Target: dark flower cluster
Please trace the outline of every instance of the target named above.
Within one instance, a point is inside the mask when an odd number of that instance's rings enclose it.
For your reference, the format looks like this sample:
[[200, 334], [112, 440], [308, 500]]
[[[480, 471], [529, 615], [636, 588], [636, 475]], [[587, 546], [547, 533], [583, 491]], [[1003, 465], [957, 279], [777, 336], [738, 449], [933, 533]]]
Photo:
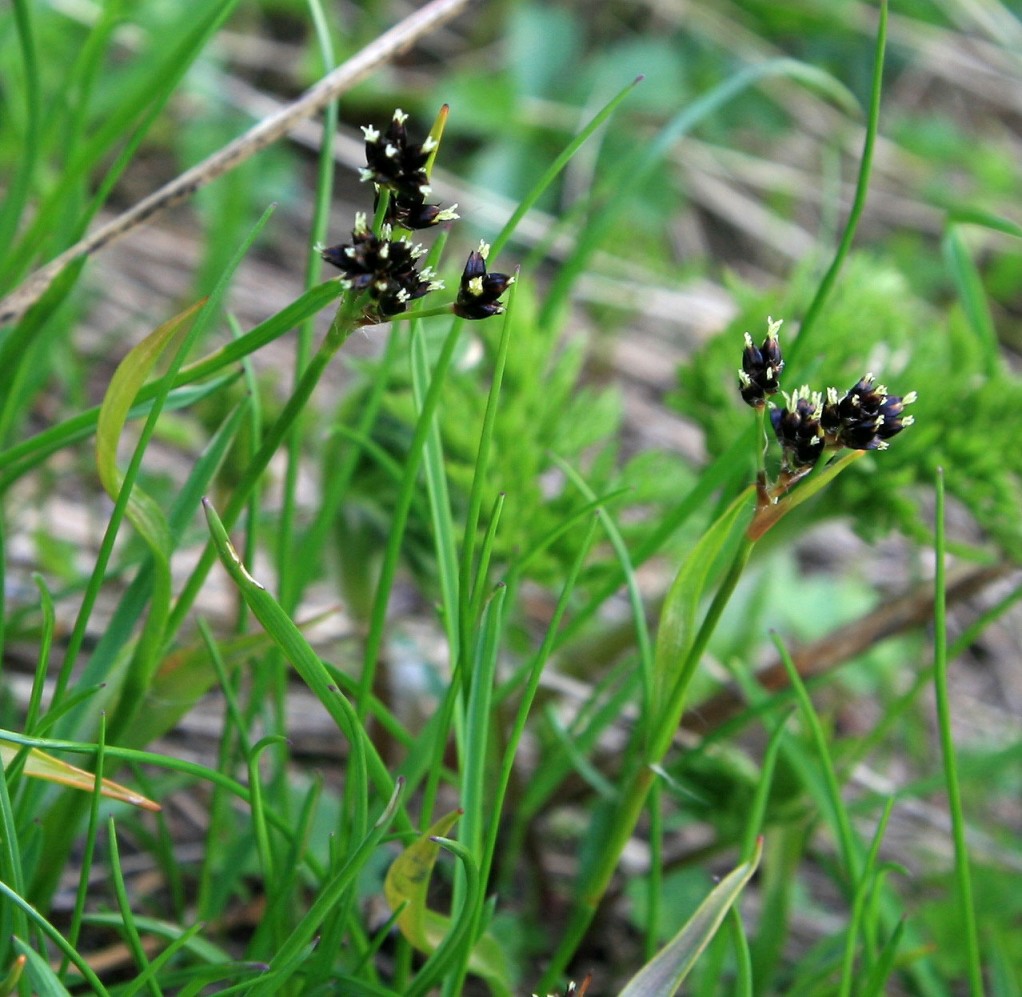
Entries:
[[426, 199], [431, 192], [426, 166], [438, 143], [431, 137], [418, 144], [410, 142], [405, 126], [408, 115], [397, 109], [387, 130], [383, 133], [371, 126], [363, 126], [367, 164], [360, 172], [361, 179], [366, 182], [372, 181], [377, 187], [376, 206], [379, 202], [380, 190], [389, 190], [389, 199], [385, 221], [393, 226], [414, 230], [428, 228], [441, 222], [457, 219], [456, 205], [444, 210], [437, 204], [427, 204]]
[[394, 240], [389, 226], [385, 226], [382, 235], [378, 237], [368, 228], [365, 213], [358, 213], [352, 235], [352, 242], [322, 249], [321, 254], [324, 260], [342, 271], [342, 283], [351, 290], [369, 292], [372, 304], [365, 317], [368, 322], [382, 321], [405, 310], [409, 302], [443, 286], [430, 269], [418, 270], [417, 261], [424, 251], [421, 246], [413, 244], [406, 238]]
[[911, 415], [904, 415], [904, 407], [916, 400], [916, 392], [911, 392], [903, 397], [890, 395], [886, 386], [874, 384], [874, 375], [868, 374], [861, 379], [843, 396], [839, 397], [836, 389], [829, 388], [820, 415], [820, 424], [829, 445], [861, 450], [882, 450], [888, 446], [888, 440], [915, 421]]
[[[406, 310], [408, 303], [444, 286], [429, 267], [420, 272], [417, 261], [425, 251], [406, 237], [394, 238], [394, 229], [418, 230], [458, 218], [453, 207], [445, 209], [425, 201], [430, 193], [428, 169], [438, 143], [432, 136], [420, 143], [410, 142], [405, 126], [408, 116], [398, 109], [384, 133], [371, 126], [363, 127], [367, 166], [360, 171], [362, 180], [374, 182], [377, 208], [384, 193], [387, 198], [385, 218], [378, 236], [369, 227], [364, 214], [357, 215], [351, 242], [318, 249], [324, 260], [342, 271], [342, 284], [352, 291], [368, 293], [369, 300], [363, 314], [363, 323], [382, 322]], [[451, 307], [455, 314], [468, 319], [482, 319], [499, 314], [505, 309], [498, 299], [515, 278], [502, 273], [487, 273], [485, 260], [490, 247], [484, 243], [469, 255], [456, 301]]]
[[[824, 452], [846, 448], [865, 451], [887, 449], [889, 440], [913, 423], [913, 417], [904, 413], [904, 408], [916, 399], [915, 391], [903, 396], [892, 395], [884, 385], [876, 384], [873, 374], [867, 374], [842, 395], [833, 387], [823, 393], [804, 386], [790, 393], [782, 392], [786, 404], [782, 407], [770, 406], [770, 421], [783, 452], [783, 468], [790, 475], [802, 475], [815, 466]], [[777, 334], [781, 323], [768, 318], [768, 334], [761, 347], [757, 347], [747, 332], [739, 379], [740, 394], [753, 407], [763, 407], [766, 396], [780, 391], [779, 376], [784, 366]]]
[[763, 405], [767, 396], [775, 394], [779, 389], [779, 378], [784, 365], [778, 339], [778, 331], [782, 323], [768, 318], [768, 330], [767, 335], [761, 347], [756, 347], [749, 333], [745, 333], [745, 346], [742, 356], [742, 367], [739, 371], [740, 392], [746, 403], [754, 407], [759, 407]]
[[483, 319], [502, 313], [505, 307], [497, 300], [515, 280], [514, 276], [495, 272], [487, 273], [486, 262], [491, 246], [481, 241], [477, 250], [471, 252], [461, 278], [459, 292], [453, 310], [457, 316], [467, 319]]

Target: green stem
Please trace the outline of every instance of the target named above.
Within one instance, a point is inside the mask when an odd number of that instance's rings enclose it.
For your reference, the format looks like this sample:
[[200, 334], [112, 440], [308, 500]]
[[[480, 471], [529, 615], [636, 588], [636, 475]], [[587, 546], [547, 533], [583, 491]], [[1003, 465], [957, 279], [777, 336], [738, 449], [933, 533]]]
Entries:
[[862, 154], [854, 198], [847, 222], [834, 257], [818, 286], [815, 294], [802, 320], [798, 337], [786, 349], [786, 359], [789, 367], [793, 365], [795, 357], [800, 353], [830, 294], [845, 260], [850, 252], [865, 205], [872, 168], [874, 148], [878, 131], [887, 28], [888, 0], [881, 0], [879, 22], [876, 41], [870, 103]]
[[985, 993], [970, 872], [965, 823], [957, 767], [948, 690], [948, 654], [947, 647], [944, 506], [945, 502], [944, 476], [942, 468], [937, 471], [935, 520], [936, 542], [934, 621], [934, 684], [941, 748], [944, 765], [955, 854], [955, 875], [958, 891], [958, 909], [961, 915], [968, 965], [970, 991], [973, 997], [981, 997]]

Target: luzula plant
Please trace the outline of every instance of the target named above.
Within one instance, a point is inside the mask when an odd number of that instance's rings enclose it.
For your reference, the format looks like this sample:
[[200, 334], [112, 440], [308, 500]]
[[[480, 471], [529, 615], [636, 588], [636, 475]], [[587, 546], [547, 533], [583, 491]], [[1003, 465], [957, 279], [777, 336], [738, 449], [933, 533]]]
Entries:
[[[831, 387], [822, 393], [803, 386], [787, 394], [780, 390], [784, 362], [778, 336], [781, 322], [768, 319], [767, 335], [759, 346], [746, 332], [738, 386], [742, 399], [754, 409], [762, 440], [767, 416], [782, 452], [779, 474], [772, 482], [767, 475], [764, 446], [756, 443], [759, 468], [755, 488], [747, 489], [713, 522], [682, 564], [664, 600], [652, 664], [647, 676], [645, 736], [642, 748], [620, 785], [629, 787], [614, 804], [605, 826], [612, 829], [583, 874], [589, 890], [574, 912], [566, 937], [552, 962], [549, 978], [565, 968], [567, 957], [580, 942], [612, 878], [622, 852], [639, 821], [652, 786], [672, 745], [686, 705], [688, 691], [710, 640], [758, 541], [774, 524], [867, 451], [887, 449], [890, 440], [913, 422], [903, 411], [916, 395], [893, 396], [868, 373], [843, 395]], [[704, 609], [708, 565], [730, 548], [730, 561]], [[767, 400], [780, 392], [785, 400], [782, 408]], [[743, 856], [752, 870], [758, 860], [751, 852]], [[794, 486], [818, 467], [819, 471], [795, 490]], [[752, 490], [755, 494], [755, 506], [748, 508]], [[828, 452], [836, 455], [824, 463], [822, 457]]]

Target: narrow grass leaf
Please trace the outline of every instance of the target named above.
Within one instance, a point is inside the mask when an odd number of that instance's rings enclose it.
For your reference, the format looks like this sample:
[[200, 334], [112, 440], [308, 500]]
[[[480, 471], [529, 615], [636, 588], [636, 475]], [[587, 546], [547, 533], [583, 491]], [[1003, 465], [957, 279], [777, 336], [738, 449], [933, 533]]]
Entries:
[[592, 196], [588, 224], [579, 237], [572, 253], [551, 284], [539, 318], [540, 324], [546, 327], [567, 299], [571, 288], [584, 269], [590, 257], [610, 234], [621, 213], [630, 208], [630, 193], [646, 184], [672, 146], [700, 123], [747, 88], [765, 79], [779, 76], [795, 79], [825, 93], [849, 110], [859, 110], [853, 94], [831, 75], [807, 64], [789, 59], [777, 59], [744, 68], [702, 95], [672, 118], [651, 141], [642, 143], [620, 165]]
[[[120, 861], [115, 822], [112, 816], [108, 822], [108, 838], [111, 875], [121, 917], [120, 932], [125, 939], [128, 948], [140, 973], [144, 973], [149, 967], [149, 961], [134, 919]], [[154, 979], [150, 979], [148, 988], [153, 997], [160, 997], [162, 991]]]
[[[441, 597], [442, 617], [452, 660], [457, 660], [459, 652], [459, 588], [457, 548], [446, 475], [439, 422], [435, 410], [430, 419], [423, 447], [423, 467], [435, 544]], [[422, 324], [417, 322], [413, 326], [410, 361], [413, 395], [416, 408], [421, 412], [430, 377]]]
[[860, 875], [861, 860], [859, 842], [852, 826], [849, 814], [841, 795], [841, 787], [833, 760], [831, 747], [805, 685], [783, 641], [775, 633], [774, 642], [786, 670], [790, 684], [798, 699], [802, 718], [809, 732], [813, 747], [812, 762], [819, 772], [803, 770], [804, 782], [823, 813], [827, 815], [839, 845], [846, 884], [856, 883]]
[[[203, 925], [196, 924], [183, 931], [179, 931], [176, 938], [153, 958], [142, 972], [119, 992], [118, 997], [132, 997], [144, 988], [152, 989], [160, 979], [164, 978], [165, 970], [178, 953], [185, 949], [192, 938], [202, 930]], [[133, 918], [137, 929], [146, 930], [141, 919]]]
[[[512, 318], [518, 283], [517, 278], [510, 288], [495, 359], [475, 460], [462, 542], [462, 553], [460, 573], [461, 587], [467, 606], [472, 606], [474, 593], [483, 593], [486, 583], [486, 570], [482, 564], [473, 579], [473, 572], [478, 525], [483, 502], [499, 399], [511, 340]], [[463, 611], [461, 640], [465, 640], [472, 621], [464, 618], [467, 614]], [[495, 517], [490, 518], [491, 527]]]
[[492, 708], [494, 686], [504, 620], [503, 614], [506, 586], [499, 583], [485, 608], [473, 660], [468, 700], [465, 711], [461, 764], [461, 801], [465, 815], [462, 827], [462, 834], [476, 861], [480, 861], [485, 823], [493, 817], [488, 805], [487, 794], [489, 788], [488, 769], [490, 760], [491, 734], [494, 715]]
[[[607, 534], [616, 555], [627, 589], [644, 683], [645, 704], [647, 711], [656, 700], [654, 656], [639, 585], [627, 546], [613, 518], [605, 506], [601, 504], [598, 508], [600, 515], [600, 523]], [[598, 498], [579, 473], [566, 462], [553, 454], [553, 459], [582, 493], [588, 501], [593, 502]]]
[[[145, 695], [142, 707], [120, 736], [119, 744], [129, 747], [142, 747], [171, 730], [217, 680], [217, 672], [204, 645], [196, 644], [178, 649], [163, 658]], [[259, 632], [220, 641], [219, 647], [225, 665], [229, 671], [266, 652], [273, 644], [273, 639], [267, 633]], [[313, 626], [328, 614], [321, 614], [300, 625]]]
[[[419, 997], [429, 992], [432, 985], [454, 969], [445, 982], [444, 994], [461, 995], [466, 972], [471, 972], [485, 979], [494, 997], [512, 997], [507, 985], [508, 971], [502, 951], [492, 936], [483, 935], [475, 946], [470, 945], [478, 919], [471, 912], [480, 909], [482, 896], [482, 882], [474, 856], [466, 846], [457, 841], [438, 837], [435, 842], [456, 855], [465, 873], [464, 901], [457, 915], [449, 920], [447, 933], [418, 973], [407, 990], [408, 997]], [[455, 966], [460, 958], [462, 964]]]
[[879, 848], [894, 805], [894, 798], [889, 798], [886, 803], [871, 844], [864, 869], [856, 890], [847, 932], [843, 969], [839, 997], [851, 997], [858, 975], [855, 970], [855, 960], [856, 944], [860, 935], [865, 935], [865, 924], [867, 909], [867, 900], [871, 891], [875, 889], [876, 870]]
[[660, 953], [632, 978], [621, 993], [621, 997], [668, 997], [675, 994], [697, 959], [715, 935], [722, 921], [757, 868], [762, 852], [762, 841], [752, 858], [735, 869], [716, 886], [682, 928]]
[[16, 987], [23, 969], [25, 978], [31, 985], [31, 993], [37, 997], [70, 997], [70, 992], [64, 985], [44, 957], [31, 946], [27, 944], [19, 937], [12, 938], [15, 947], [21, 953], [4, 982], [5, 984], [13, 977], [15, 988], [2, 990], [4, 994], [16, 992]]
[[405, 785], [399, 777], [387, 804], [369, 832], [352, 852], [340, 870], [324, 884], [314, 902], [270, 961], [270, 973], [249, 992], [252, 997], [267, 997], [281, 993], [279, 985], [309, 957], [308, 947], [316, 932], [347, 891], [376, 848], [398, 812], [400, 799]]
[[938, 468], [936, 476], [934, 610], [934, 688], [939, 734], [954, 847], [954, 867], [957, 890], [956, 906], [960, 916], [960, 929], [964, 937], [971, 997], [981, 997], [985, 991], [977, 921], [974, 904], [965, 816], [962, 802], [956, 750], [953, 731], [948, 679], [946, 581], [945, 498], [944, 468]]
[[352, 754], [350, 773], [354, 788], [355, 811], [354, 820], [355, 833], [362, 838], [368, 826], [367, 807], [367, 765], [372, 762], [374, 779], [379, 788], [392, 792], [393, 784], [351, 705], [335, 684], [319, 657], [305, 639], [296, 625], [267, 590], [251, 576], [240, 560], [220, 520], [208, 499], [203, 499], [203, 505], [214, 547], [220, 560], [255, 616], [348, 739]]
[[905, 930], [905, 921], [898, 922], [890, 937], [879, 952], [878, 957], [864, 981], [861, 992], [861, 997], [878, 997], [889, 992], [889, 979], [895, 968], [898, 952]]
[[[33, 579], [39, 591], [42, 622], [39, 644], [39, 654], [29, 703], [26, 713], [24, 727], [26, 733], [30, 734], [34, 733], [40, 711], [46, 676], [48, 671], [50, 652], [55, 625], [55, 614], [53, 600], [44, 578], [38, 573], [33, 573]], [[4, 553], [0, 543], [0, 556]], [[1, 573], [0, 575], [0, 584], [4, 583]], [[2, 639], [0, 639], [0, 652], [2, 652]]]
[[[101, 406], [96, 406], [69, 418], [19, 443], [13, 445], [0, 454], [0, 495], [16, 481], [57, 452], [89, 438], [95, 430]], [[230, 371], [197, 386], [186, 386], [172, 390], [166, 397], [163, 411], [172, 411], [190, 407], [226, 388], [241, 376], [235, 371]], [[153, 407], [152, 386], [152, 382], [140, 392], [140, 398], [128, 413], [128, 420], [133, 421], [147, 416]]]
[[786, 350], [786, 357], [789, 369], [793, 368], [796, 357], [811, 344], [817, 349], [814, 338], [816, 325], [845, 261], [850, 253], [867, 198], [879, 125], [882, 86], [887, 36], [888, 0], [880, 0], [879, 13], [865, 134], [854, 196], [840, 241], [833, 258], [802, 318], [799, 334]]
[[[397, 913], [397, 924], [403, 935], [416, 950], [428, 955], [433, 954], [453, 932], [463, 930], [452, 926], [452, 919], [434, 912], [427, 907], [428, 886], [441, 849], [440, 842], [463, 814], [459, 809], [446, 815], [435, 822], [427, 832], [412, 842], [390, 866], [384, 884], [384, 895], [392, 910]], [[492, 936], [484, 934], [476, 941], [468, 960], [469, 971], [487, 980], [493, 992], [499, 994], [510, 993], [504, 988], [508, 975], [503, 951]], [[465, 906], [459, 919], [472, 923]], [[464, 940], [459, 932], [454, 948]]]
[[[0, 759], [3, 763], [0, 769], [0, 839], [0, 877], [21, 894], [25, 894], [25, 886], [18, 828], [8, 786], [8, 766], [4, 753], [0, 750]], [[4, 928], [14, 934], [28, 937], [28, 922], [23, 912], [15, 908], [1, 911]]]
[[971, 257], [956, 227], [952, 226], [945, 233], [942, 244], [946, 265], [956, 286], [963, 311], [975, 336], [982, 343], [987, 377], [992, 376], [1002, 369], [1003, 365], [998, 335], [980, 272]]
[[[41, 932], [53, 942], [75, 967], [89, 986], [94, 997], [107, 997], [108, 991], [86, 961], [49, 921], [30, 904], [5, 883], [0, 880], [0, 896], [21, 908]], [[17, 938], [16, 945], [29, 960], [27, 966], [29, 978], [34, 980], [35, 963], [32, 957], [34, 950]], [[46, 964], [46, 975], [40, 978], [41, 985], [49, 986], [53, 979], [57, 979], [51, 968]], [[54, 993], [64, 993], [63, 989]]]

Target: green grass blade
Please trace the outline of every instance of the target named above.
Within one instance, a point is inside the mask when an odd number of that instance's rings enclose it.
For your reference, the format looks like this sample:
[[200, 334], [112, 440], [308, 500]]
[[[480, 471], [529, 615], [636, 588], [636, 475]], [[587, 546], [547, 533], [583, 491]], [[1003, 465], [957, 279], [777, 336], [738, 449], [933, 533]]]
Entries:
[[[71, 997], [70, 991], [66, 988], [45, 958], [32, 946], [28, 944], [19, 937], [14, 937], [12, 941], [21, 958], [25, 960], [24, 965], [23, 976], [31, 985], [32, 997]], [[10, 992], [17, 992], [16, 985]]]
[[[839, 845], [845, 881], [848, 885], [857, 882], [861, 875], [861, 858], [856, 836], [852, 828], [848, 812], [841, 795], [841, 788], [828, 741], [804, 683], [782, 640], [774, 634], [774, 643], [784, 664], [789, 681], [798, 701], [802, 718], [806, 726], [813, 744], [813, 757], [823, 781], [822, 787], [813, 793], [827, 815]], [[815, 787], [815, 779], [806, 787], [813, 791]]]
[[[441, 599], [441, 613], [450, 651], [451, 660], [457, 660], [459, 655], [459, 585], [456, 541], [445, 469], [439, 421], [434, 411], [424, 440], [422, 460], [436, 551]], [[420, 322], [413, 325], [410, 362], [413, 396], [417, 411], [421, 414], [429, 379], [428, 364], [423, 332]], [[468, 600], [468, 592], [463, 590], [462, 598]]]
[[[77, 945], [81, 931], [93, 865], [100, 822], [101, 785], [105, 763], [106, 731], [105, 717], [101, 717], [99, 728], [99, 736], [96, 755], [96, 779], [92, 795], [88, 823], [84, 840], [74, 907], [68, 931], [68, 940], [73, 947]], [[61, 964], [60, 975], [64, 979], [69, 966], [66, 956]]]
[[945, 500], [943, 469], [938, 469], [936, 479], [934, 613], [934, 689], [939, 733], [954, 845], [955, 863], [955, 879], [958, 893], [957, 906], [961, 919], [960, 929], [964, 937], [970, 991], [973, 997], [981, 997], [985, 992], [976, 915], [972, 888], [965, 819], [961, 796], [948, 685], [947, 625], [946, 610], [946, 560], [944, 512]]
[[[124, 937], [130, 952], [140, 973], [144, 973], [149, 967], [149, 961], [142, 944], [141, 937], [136, 926], [121, 867], [114, 818], [108, 820], [108, 833], [110, 864], [114, 888], [121, 917], [121, 932]], [[161, 997], [162, 992], [155, 980], [151, 978], [147, 988], [154, 997]]]
[[387, 609], [400, 558], [402, 543], [433, 418], [438, 408], [447, 372], [453, 359], [464, 321], [457, 318], [451, 325], [431, 374], [428, 388], [423, 399], [406, 460], [403, 478], [391, 519], [391, 525], [372, 608], [370, 623], [365, 645], [358, 703], [359, 717], [364, 718], [373, 686], [377, 665], [383, 646]]
[[[303, 579], [301, 573], [291, 570], [296, 557], [298, 541], [294, 524], [295, 520], [298, 473], [304, 435], [304, 420], [298, 417], [291, 428], [286, 442], [287, 456], [277, 549], [277, 562], [281, 604], [286, 612], [293, 613], [300, 597]], [[338, 102], [335, 98], [324, 109], [322, 135], [318, 157], [315, 196], [305, 274], [305, 287], [308, 291], [320, 281], [324, 263], [315, 246], [325, 244], [330, 217], [334, 172], [333, 144], [338, 122]], [[319, 0], [308, 0], [324, 75], [336, 67], [333, 47], [323, 8]], [[311, 356], [314, 331], [314, 324], [311, 317], [299, 326], [296, 348], [295, 369], [295, 389]]]
[[398, 779], [387, 805], [366, 836], [351, 853], [346, 863], [321, 889], [317, 897], [302, 919], [276, 953], [270, 963], [269, 974], [277, 973], [278, 979], [269, 983], [261, 981], [251, 992], [252, 997], [265, 997], [281, 992], [277, 989], [284, 975], [276, 972], [285, 967], [297, 967], [296, 961], [313, 939], [319, 926], [342, 896], [350, 887], [355, 878], [375, 850], [390, 824], [398, 813], [400, 798], [403, 788], [402, 780]]
[[492, 726], [495, 718], [492, 706], [498, 656], [504, 623], [503, 611], [506, 586], [498, 583], [485, 608], [478, 638], [478, 648], [472, 656], [473, 667], [469, 685], [469, 697], [465, 709], [463, 748], [461, 760], [461, 804], [465, 811], [462, 823], [462, 836], [477, 868], [482, 857], [485, 828], [489, 822], [498, 820], [500, 815], [493, 812], [488, 792], [489, 784], [488, 775], [491, 758]]
[[[7, 884], [0, 879], [0, 895], [20, 909], [34, 925], [44, 933], [71, 962], [91, 989], [91, 993], [97, 997], [108, 997], [109, 993], [86, 961], [49, 921]], [[30, 975], [32, 970], [30, 961], [29, 966]]]
[[[171, 942], [150, 961], [147, 967], [138, 977], [119, 992], [118, 997], [134, 997], [143, 987], [149, 989], [161, 979], [166, 979], [166, 968], [177, 955], [188, 948], [189, 944], [202, 930], [203, 925], [196, 924], [178, 934]], [[135, 923], [138, 929], [147, 930], [146, 926], [141, 918], [136, 918]]]
[[[647, 717], [655, 701], [655, 663], [653, 647], [648, 628], [640, 589], [626, 544], [615, 522], [606, 508], [601, 506], [598, 510], [601, 523], [613, 548], [627, 588], [644, 686], [644, 707]], [[554, 454], [553, 459], [590, 503], [596, 501], [596, 495], [575, 469]]]
[[879, 997], [889, 992], [889, 980], [895, 968], [898, 951], [905, 932], [905, 921], [898, 922], [893, 932], [881, 951], [877, 960], [863, 983], [861, 993], [863, 997]]
[[[415, 976], [407, 991], [409, 997], [419, 997], [428, 993], [433, 985], [451, 971], [454, 982], [447, 980], [443, 992], [451, 993], [451, 986], [455, 987], [453, 994], [461, 994], [467, 965], [471, 960], [472, 929], [475, 922], [471, 912], [478, 909], [483, 898], [481, 877], [472, 850], [458, 841], [436, 836], [435, 843], [451, 852], [458, 858], [465, 879], [464, 899], [461, 908], [451, 919], [451, 928]], [[494, 972], [488, 979], [493, 995], [509, 994], [500, 975]]]
[[753, 857], [729, 873], [712, 891], [685, 925], [660, 953], [631, 979], [621, 993], [621, 997], [670, 997], [675, 994], [699, 956], [714, 937], [722, 921], [755, 871], [763, 849], [761, 842]]
[[840, 997], [848, 997], [852, 994], [859, 975], [855, 970], [855, 959], [856, 945], [859, 935], [864, 933], [864, 921], [866, 913], [866, 902], [869, 894], [875, 886], [876, 869], [879, 850], [894, 804], [893, 798], [889, 798], [886, 803], [872, 840], [860, 881], [857, 885], [848, 927], [844, 956], [840, 990]]
[[[7, 766], [0, 755], [0, 832], [3, 836], [0, 846], [0, 878], [21, 895], [25, 895], [25, 883], [19, 844], [20, 838], [7, 782]], [[29, 931], [28, 920], [23, 911], [16, 907], [11, 909], [2, 911], [3, 927], [22, 937], [28, 937]]]
[[[546, 631], [542, 644], [531, 662], [525, 686], [504, 751], [500, 773], [493, 796], [492, 808], [493, 814], [502, 815], [518, 748], [534, 703], [542, 674], [552, 652], [557, 632], [567, 611], [581, 571], [593, 543], [598, 523], [598, 516], [591, 515], [584, 539], [566, 577]], [[499, 820], [490, 820], [488, 838], [480, 873], [488, 883], [495, 856], [500, 825]]]
[[4, 197], [0, 207], [0, 245], [4, 252], [10, 252], [32, 185], [39, 158], [41, 114], [42, 107], [38, 61], [32, 21], [32, 5], [26, 0], [14, 0], [13, 7], [16, 31], [22, 60], [25, 91], [25, 124], [22, 147], [15, 170], [5, 185]]
[[[97, 406], [70, 418], [17, 444], [0, 454], [0, 494], [55, 453], [89, 438], [95, 432], [100, 408]], [[167, 397], [164, 407], [166, 412], [190, 407], [229, 386], [239, 375], [234, 371], [195, 387], [186, 387], [173, 390]], [[148, 415], [152, 407], [152, 397], [132, 407], [127, 418], [132, 421]], [[144, 388], [140, 395], [146, 395], [148, 391]]]
[[888, 0], [880, 0], [880, 5], [869, 106], [866, 122], [866, 130], [854, 197], [843, 233], [833, 259], [822, 279], [802, 319], [799, 334], [786, 348], [785, 355], [789, 369], [793, 368], [795, 359], [807, 348], [807, 343], [815, 343], [813, 336], [817, 322], [835, 284], [839, 273], [851, 249], [866, 202], [872, 169], [874, 149], [879, 128], [880, 108], [887, 35]]
[[630, 193], [648, 184], [673, 144], [743, 91], [764, 79], [777, 76], [796, 79], [824, 91], [846, 106], [856, 107], [854, 97], [830, 75], [805, 64], [788, 59], [778, 59], [745, 68], [698, 98], [666, 124], [652, 141], [640, 145], [632, 156], [627, 157], [593, 196], [587, 226], [580, 235], [570, 258], [565, 262], [551, 285], [539, 316], [540, 325], [549, 326], [567, 300], [570, 290], [595, 251], [608, 237], [614, 225], [630, 204]]
[[[42, 627], [40, 636], [38, 660], [28, 707], [23, 728], [28, 735], [34, 733], [39, 716], [45, 681], [49, 666], [50, 653], [55, 625], [55, 614], [53, 600], [45, 581], [39, 573], [33, 573], [33, 579], [39, 591], [42, 617]], [[0, 585], [3, 584], [2, 572], [0, 572]], [[0, 544], [0, 557], [4, 554]], [[2, 652], [2, 640], [0, 640], [0, 652]]]
[[460, 569], [460, 586], [467, 606], [472, 606], [471, 619], [463, 606], [461, 614], [461, 643], [467, 643], [468, 635], [475, 616], [473, 595], [477, 592], [481, 595], [486, 582], [486, 573], [482, 569], [473, 579], [473, 573], [478, 526], [481, 513], [498, 406], [510, 343], [515, 299], [518, 284], [517, 280], [511, 287], [502, 325], [477, 449], [462, 541], [462, 553]]
[[548, 188], [568, 164], [578, 150], [609, 118], [621, 103], [641, 81], [639, 77], [620, 90], [590, 121], [561, 152], [519, 204], [501, 231], [491, 244], [491, 254], [496, 258], [514, 232], [521, 221], [539, 200]]
[[329, 673], [294, 623], [268, 591], [250, 575], [238, 557], [217, 514], [208, 500], [204, 500], [203, 505], [217, 555], [256, 617], [347, 738], [352, 754], [350, 777], [355, 788], [353, 797], [355, 809], [353, 827], [359, 837], [364, 836], [368, 823], [368, 797], [367, 770], [381, 792], [392, 791], [393, 784], [375, 748], [366, 736], [361, 720], [349, 702], [333, 682]]
[[962, 307], [970, 326], [978, 340], [983, 344], [983, 353], [986, 363], [986, 376], [993, 376], [1003, 368], [997, 331], [979, 272], [956, 228], [950, 226], [945, 233], [942, 244], [946, 264], [956, 286]]
[[89, 173], [105, 158], [116, 144], [125, 142], [107, 169], [75, 233], [79, 236], [90, 220], [101, 207], [189, 67], [237, 5], [238, 0], [209, 0], [205, 12], [193, 4], [182, 15], [180, 25], [187, 32], [178, 44], [173, 45], [173, 35], [168, 33], [171, 45], [155, 43], [157, 54], [148, 64], [146, 79], [127, 91], [123, 98], [90, 134], [87, 142], [72, 162], [67, 163], [59, 181], [40, 208], [21, 240], [22, 252], [17, 271], [23, 273], [31, 263], [32, 257], [47, 236], [57, 225], [57, 217], [80, 182], [80, 177]]

